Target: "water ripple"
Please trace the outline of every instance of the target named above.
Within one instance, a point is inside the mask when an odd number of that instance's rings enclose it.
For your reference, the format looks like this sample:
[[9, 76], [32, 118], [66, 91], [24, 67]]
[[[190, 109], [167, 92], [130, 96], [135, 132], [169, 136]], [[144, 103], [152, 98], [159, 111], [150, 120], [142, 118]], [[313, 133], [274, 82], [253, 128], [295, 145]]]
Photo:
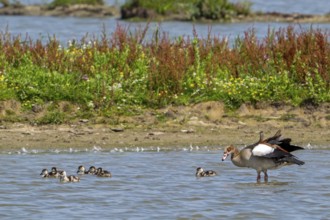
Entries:
[[[186, 151], [182, 148], [161, 148], [153, 147], [138, 151], [134, 148], [117, 148], [114, 152], [108, 149], [100, 149], [96, 152], [92, 148], [79, 151], [74, 149], [57, 152], [53, 151], [40, 151], [36, 153], [26, 148], [24, 154], [0, 154], [0, 159], [5, 168], [0, 176], [0, 210], [3, 219], [22, 218], [28, 216], [32, 219], [43, 218], [64, 218], [68, 216], [79, 219], [90, 218], [148, 219], [152, 218], [175, 219], [261, 219], [329, 219], [328, 208], [330, 204], [330, 193], [328, 168], [330, 164], [328, 159], [330, 151], [321, 149], [301, 151], [298, 156], [307, 162], [304, 166], [292, 166], [269, 171], [269, 183], [255, 183], [256, 174], [254, 170], [235, 167], [230, 161], [220, 162], [221, 147], [207, 150], [203, 147], [193, 147], [193, 151]], [[87, 167], [92, 165], [104, 167], [112, 172], [113, 178], [100, 178], [89, 175], [83, 175], [79, 183], [61, 184], [58, 179], [44, 179], [39, 176], [41, 169], [55, 166], [66, 170], [68, 174], [75, 174], [77, 167], [82, 164]], [[195, 178], [195, 169], [199, 166], [217, 171], [219, 175], [207, 178]], [[48, 210], [56, 210], [56, 217], [52, 212]]]

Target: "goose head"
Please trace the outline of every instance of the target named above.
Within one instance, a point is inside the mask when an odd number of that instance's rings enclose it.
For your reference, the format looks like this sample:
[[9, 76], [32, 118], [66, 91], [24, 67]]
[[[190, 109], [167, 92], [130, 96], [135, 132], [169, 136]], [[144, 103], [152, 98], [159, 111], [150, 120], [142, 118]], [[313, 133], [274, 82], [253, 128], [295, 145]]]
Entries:
[[230, 146], [225, 147], [223, 155], [222, 160], [223, 161], [231, 154], [235, 152], [236, 148], [232, 145], [228, 145]]

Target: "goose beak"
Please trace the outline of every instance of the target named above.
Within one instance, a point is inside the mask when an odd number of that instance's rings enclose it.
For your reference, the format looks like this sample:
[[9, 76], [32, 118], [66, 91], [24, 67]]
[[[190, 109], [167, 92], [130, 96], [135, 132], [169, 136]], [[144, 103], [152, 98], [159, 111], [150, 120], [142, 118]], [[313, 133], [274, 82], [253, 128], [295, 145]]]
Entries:
[[224, 152], [222, 159], [223, 162], [226, 158], [227, 158], [228, 154], [227, 152]]

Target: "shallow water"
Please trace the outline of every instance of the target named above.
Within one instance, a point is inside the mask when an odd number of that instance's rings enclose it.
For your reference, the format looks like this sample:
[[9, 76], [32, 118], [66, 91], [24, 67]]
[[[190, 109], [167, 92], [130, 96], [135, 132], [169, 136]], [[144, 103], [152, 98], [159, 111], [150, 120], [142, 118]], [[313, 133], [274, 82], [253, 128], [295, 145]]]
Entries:
[[[330, 219], [330, 171], [329, 150], [317, 149], [298, 151], [294, 154], [307, 163], [303, 166], [295, 166], [285, 167], [278, 170], [269, 171], [270, 179], [268, 184], [255, 184], [256, 172], [253, 170], [235, 167], [229, 160], [221, 162], [222, 149], [216, 150], [209, 150], [205, 148], [162, 149], [158, 148], [146, 150], [140, 149], [129, 150], [117, 149], [110, 151], [103, 151], [95, 148], [91, 150], [77, 151], [72, 150], [63, 152], [54, 151], [50, 152], [28, 151], [24, 150], [17, 152], [0, 154], [1, 165], [0, 186], [0, 207], [1, 219], [15, 219], [19, 218], [30, 219], [58, 219], [68, 217], [78, 219], [98, 218], [135, 219], [240, 219]], [[42, 169], [54, 166], [66, 170], [68, 174], [74, 174], [77, 168], [81, 163], [87, 167], [92, 165], [101, 166], [112, 172], [113, 178], [100, 178], [88, 175], [82, 176], [80, 183], [60, 183], [58, 179], [44, 179], [39, 176]], [[198, 166], [217, 171], [219, 175], [214, 177], [197, 178], [193, 175]]]

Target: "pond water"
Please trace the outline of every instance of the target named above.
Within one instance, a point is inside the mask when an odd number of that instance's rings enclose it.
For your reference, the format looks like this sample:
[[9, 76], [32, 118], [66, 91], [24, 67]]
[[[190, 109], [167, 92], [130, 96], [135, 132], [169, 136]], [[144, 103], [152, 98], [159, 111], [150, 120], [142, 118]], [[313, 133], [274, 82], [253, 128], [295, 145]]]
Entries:
[[[21, 34], [23, 37], [27, 34], [31, 39], [42, 39], [47, 43], [48, 37], [53, 35], [65, 45], [70, 40], [80, 40], [88, 33], [89, 37], [100, 37], [104, 27], [107, 34], [112, 34], [118, 24], [128, 27], [132, 32], [140, 27], [145, 27], [146, 22], [129, 22], [120, 20], [113, 17], [103, 18], [88, 18], [66, 17], [44, 17], [22, 16], [0, 16], [0, 31], [4, 32], [7, 30], [13, 35], [17, 35]], [[231, 42], [238, 36], [242, 36], [245, 31], [254, 28], [258, 37], [260, 38], [266, 35], [268, 29], [277, 29], [281, 27], [285, 27], [295, 24], [289, 23], [263, 22], [237, 23], [201, 23], [179, 22], [168, 21], [160, 23], [154, 22], [150, 23], [150, 28], [147, 34], [147, 38], [151, 37], [156, 28], [163, 32], [168, 33], [171, 38], [175, 38], [179, 36], [193, 36], [194, 27], [200, 37], [206, 37], [210, 28], [212, 35], [223, 37], [228, 37]], [[330, 5], [327, 0], [317, 0], [313, 1], [307, 0], [281, 0], [273, 1], [253, 0], [253, 10], [272, 11], [291, 13], [297, 12], [311, 14], [324, 14], [330, 12]], [[312, 27], [326, 30], [330, 30], [330, 24], [313, 24], [303, 23], [305, 24], [295, 25], [299, 28], [308, 28]], [[27, 4], [48, 2], [43, 0], [21, 0], [22, 3]], [[108, 4], [121, 3], [124, 1], [113, 0], [108, 0]]]
[[[330, 219], [330, 163], [329, 159], [330, 151], [325, 149], [309, 149], [295, 152], [296, 156], [307, 163], [302, 166], [291, 166], [269, 171], [270, 178], [267, 184], [255, 182], [256, 174], [255, 170], [235, 167], [229, 159], [221, 163], [222, 148], [210, 150], [206, 147], [200, 148], [189, 147], [181, 149], [164, 150], [159, 148], [146, 150], [137, 148], [131, 151], [120, 149], [104, 151], [98, 148], [81, 151], [69, 150], [64, 152], [54, 151], [48, 151], [44, 152], [23, 150], [18, 152], [0, 154], [1, 167], [0, 184], [0, 207], [1, 219], [59, 219], [64, 218], [77, 219], [104, 218], [129, 219], [278, 219]], [[82, 164], [88, 167], [92, 165], [101, 166], [112, 172], [113, 178], [100, 178], [95, 176], [83, 175], [79, 183], [60, 183], [58, 179], [41, 178], [39, 174], [44, 167], [49, 169], [53, 166], [66, 170], [68, 174], [75, 174], [77, 167]], [[218, 175], [214, 177], [195, 178], [195, 171], [198, 166], [216, 171]]]

